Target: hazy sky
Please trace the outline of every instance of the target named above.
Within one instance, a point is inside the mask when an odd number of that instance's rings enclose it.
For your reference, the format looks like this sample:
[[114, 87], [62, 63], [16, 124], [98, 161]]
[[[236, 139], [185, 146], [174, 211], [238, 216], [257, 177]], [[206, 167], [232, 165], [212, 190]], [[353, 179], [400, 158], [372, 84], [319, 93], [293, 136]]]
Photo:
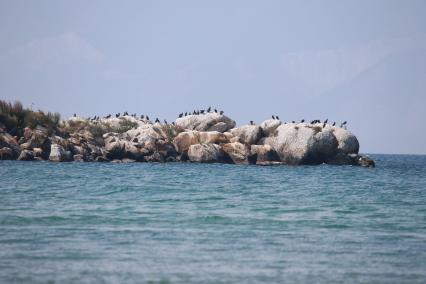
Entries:
[[349, 128], [357, 135], [364, 153], [426, 153], [426, 1], [373, 1], [99, 1], [12, 1], [0, 0], [0, 99], [19, 100], [33, 108], [60, 112], [65, 117], [75, 112], [84, 116], [103, 115], [115, 112], [129, 111], [172, 120], [182, 111], [204, 108], [210, 105], [222, 109], [240, 125], [252, 120], [259, 122], [277, 113], [282, 120], [323, 119], [340, 122], [347, 119]]

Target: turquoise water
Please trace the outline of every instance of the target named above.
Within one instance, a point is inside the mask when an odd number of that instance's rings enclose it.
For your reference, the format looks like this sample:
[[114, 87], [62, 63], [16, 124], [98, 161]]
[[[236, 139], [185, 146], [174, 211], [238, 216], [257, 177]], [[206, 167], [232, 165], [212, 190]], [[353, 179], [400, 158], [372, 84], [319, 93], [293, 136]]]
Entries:
[[372, 155], [378, 166], [373, 169], [345, 166], [268, 167], [213, 164], [146, 164], [63, 163], [0, 161], [0, 283], [269, 283], [426, 283], [426, 156]]

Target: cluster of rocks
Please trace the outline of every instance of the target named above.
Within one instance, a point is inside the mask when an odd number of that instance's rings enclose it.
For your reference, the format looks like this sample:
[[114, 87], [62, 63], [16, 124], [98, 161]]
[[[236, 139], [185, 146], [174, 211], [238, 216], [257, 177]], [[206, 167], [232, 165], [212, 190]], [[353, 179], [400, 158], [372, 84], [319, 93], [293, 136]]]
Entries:
[[0, 159], [35, 160], [48, 160], [57, 162], [70, 161], [125, 162], [184, 162], [277, 165], [283, 164], [290, 165], [320, 164], [324, 163], [338, 165], [354, 165], [374, 167], [374, 161], [358, 154], [359, 146], [357, 138], [350, 132], [344, 128], [318, 123], [284, 123], [276, 119], [267, 120], [258, 125], [244, 125], [237, 128], [235, 121], [220, 113], [213, 112], [200, 115], [189, 115], [180, 117], [172, 124], [153, 123], [147, 120], [130, 116], [100, 119], [95, 122], [74, 117], [63, 122], [64, 129], [70, 129], [70, 125], [80, 122], [88, 125], [95, 123], [102, 129], [103, 125], [117, 125], [125, 119], [134, 124], [133, 128], [124, 132], [107, 132], [98, 137], [91, 132], [89, 127], [79, 128], [61, 135], [48, 135], [48, 131], [40, 125], [33, 129], [26, 128], [22, 137], [13, 137], [0, 127]]

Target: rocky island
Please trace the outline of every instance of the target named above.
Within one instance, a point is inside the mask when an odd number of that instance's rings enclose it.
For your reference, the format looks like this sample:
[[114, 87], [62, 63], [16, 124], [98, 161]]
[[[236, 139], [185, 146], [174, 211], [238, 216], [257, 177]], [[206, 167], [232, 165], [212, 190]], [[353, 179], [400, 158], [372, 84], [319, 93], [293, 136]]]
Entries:
[[222, 112], [212, 110], [182, 114], [172, 123], [162, 123], [157, 119], [153, 123], [148, 117], [129, 114], [89, 118], [81, 118], [77, 116], [62, 120], [59, 115], [24, 109], [20, 103], [13, 104], [0, 101], [0, 160], [40, 161], [45, 160], [56, 162], [76, 161], [81, 162], [184, 162], [271, 165], [316, 165], [320, 164], [351, 165], [374, 167], [374, 161], [365, 156], [359, 155], [359, 142], [355, 135], [345, 128], [318, 121], [306, 122], [282, 122], [277, 118], [265, 120], [258, 125], [253, 123], [236, 127], [236, 122]]

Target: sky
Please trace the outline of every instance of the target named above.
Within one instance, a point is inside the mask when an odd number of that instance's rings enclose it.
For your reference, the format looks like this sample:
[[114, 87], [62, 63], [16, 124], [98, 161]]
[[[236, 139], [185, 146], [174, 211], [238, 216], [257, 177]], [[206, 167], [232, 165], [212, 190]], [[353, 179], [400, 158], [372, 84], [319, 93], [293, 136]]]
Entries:
[[426, 1], [361, 0], [355, 1], [93, 1], [40, 1], [0, 0], [0, 99], [12, 101], [18, 100], [35, 110], [56, 111], [66, 118], [74, 113], [85, 117], [126, 111], [173, 121], [179, 113], [212, 106], [224, 111], [240, 125], [246, 124], [251, 120], [259, 123], [276, 113], [283, 121], [325, 119], [338, 122], [348, 121], [348, 129], [357, 135], [363, 153], [426, 154], [426, 25]]

